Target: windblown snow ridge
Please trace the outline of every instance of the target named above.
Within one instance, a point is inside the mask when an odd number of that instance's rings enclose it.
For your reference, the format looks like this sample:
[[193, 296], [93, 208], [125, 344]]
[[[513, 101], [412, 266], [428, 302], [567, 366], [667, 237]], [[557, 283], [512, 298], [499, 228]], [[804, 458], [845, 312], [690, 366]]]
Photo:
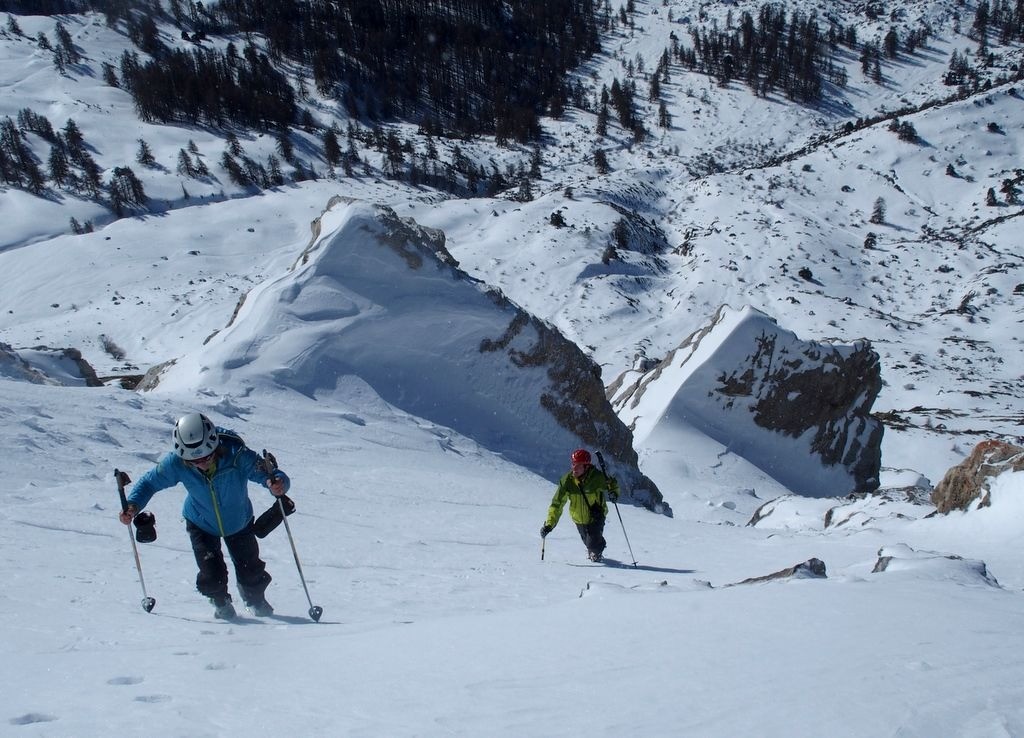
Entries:
[[443, 233], [398, 217], [390, 208], [335, 197], [313, 225], [313, 238], [289, 271], [254, 288], [228, 326], [210, 340], [201, 355], [177, 362], [160, 380], [161, 385], [252, 386], [267, 382], [324, 400], [337, 390], [339, 377], [356, 376], [390, 404], [406, 412], [453, 429], [515, 462], [552, 480], [565, 471], [570, 450], [581, 445], [602, 451], [636, 500], [653, 508], [662, 502], [656, 486], [639, 472], [631, 435], [605, 397], [598, 367], [554, 328], [519, 308], [495, 289], [465, 275], [445, 248]]

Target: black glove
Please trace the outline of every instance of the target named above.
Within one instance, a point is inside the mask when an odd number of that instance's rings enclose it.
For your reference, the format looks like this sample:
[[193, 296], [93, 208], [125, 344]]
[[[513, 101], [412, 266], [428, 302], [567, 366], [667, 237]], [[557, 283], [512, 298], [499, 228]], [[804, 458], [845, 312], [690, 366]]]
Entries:
[[543, 525], [540, 531], [540, 534], [542, 538], [546, 537], [553, 529], [552, 527], [547, 525]]
[[617, 502], [619, 495], [618, 493], [612, 490], [609, 490], [608, 495], [609, 499], [613, 502]]
[[135, 536], [137, 541], [143, 543], [154, 542], [157, 538], [157, 533], [155, 527], [155, 517], [151, 512], [145, 511], [135, 515], [133, 521], [136, 527], [136, 532]]

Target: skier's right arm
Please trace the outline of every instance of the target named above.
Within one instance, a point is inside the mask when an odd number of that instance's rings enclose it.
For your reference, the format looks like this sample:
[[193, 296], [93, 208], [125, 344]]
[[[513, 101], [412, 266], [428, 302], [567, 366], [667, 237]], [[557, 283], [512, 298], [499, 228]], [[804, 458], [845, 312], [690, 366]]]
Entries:
[[176, 485], [180, 480], [180, 464], [174, 454], [167, 454], [159, 461], [157, 465], [144, 474], [134, 485], [131, 492], [127, 497], [127, 508], [118, 516], [122, 523], [128, 524], [139, 511], [143, 510], [156, 492]]
[[[560, 483], [549, 507], [547, 516], [543, 527], [549, 532], [554, 529], [558, 522], [563, 511], [568, 495], [568, 491], [565, 485]], [[542, 533], [543, 537], [547, 533]]]

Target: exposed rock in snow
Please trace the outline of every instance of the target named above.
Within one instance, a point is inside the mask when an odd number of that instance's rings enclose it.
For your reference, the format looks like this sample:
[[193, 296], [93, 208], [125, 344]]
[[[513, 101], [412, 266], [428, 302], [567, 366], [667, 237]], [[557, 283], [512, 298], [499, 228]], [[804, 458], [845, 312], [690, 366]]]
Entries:
[[[698, 428], [736, 454], [753, 463], [795, 493], [813, 497], [832, 497], [873, 491], [879, 486], [880, 450], [883, 426], [869, 414], [881, 386], [878, 356], [866, 340], [848, 346], [801, 340], [763, 313], [749, 307], [737, 311], [723, 305], [708, 326], [690, 336], [651, 372], [626, 372], [608, 390], [619, 415], [633, 428], [638, 446], [655, 445], [665, 426], [682, 422]], [[805, 457], [808, 463], [792, 462]]]
[[69, 348], [58, 349], [43, 346], [16, 350], [6, 344], [0, 343], [0, 376], [21, 380], [37, 384], [48, 384], [68, 386], [86, 386], [95, 387], [103, 385], [93, 368], [77, 349]]
[[966, 585], [1000, 587], [998, 581], [990, 574], [984, 561], [969, 559], [953, 554], [916, 550], [905, 544], [897, 544], [893, 546], [887, 546], [880, 549], [873, 573], [912, 572], [917, 579], [928, 577], [954, 581]]
[[998, 440], [988, 440], [978, 444], [969, 457], [960, 464], [950, 469], [933, 491], [931, 498], [939, 513], [947, 513], [954, 509], [968, 510], [974, 501], [978, 500], [978, 507], [988, 507], [991, 503], [989, 484], [991, 479], [1007, 471], [1024, 471], [1024, 448]]
[[818, 558], [811, 558], [806, 561], [770, 574], [746, 579], [726, 586], [733, 586], [785, 579], [827, 578], [826, 564]]

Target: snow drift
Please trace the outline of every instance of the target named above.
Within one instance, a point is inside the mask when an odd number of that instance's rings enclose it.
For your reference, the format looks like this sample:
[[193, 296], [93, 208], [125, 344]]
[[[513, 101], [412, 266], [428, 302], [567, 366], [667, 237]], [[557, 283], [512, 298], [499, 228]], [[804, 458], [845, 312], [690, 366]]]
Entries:
[[551, 480], [565, 472], [570, 451], [579, 445], [602, 450], [635, 499], [652, 507], [662, 502], [656, 486], [639, 472], [631, 434], [606, 401], [598, 367], [550, 326], [524, 312], [496, 290], [464, 274], [444, 246], [444, 234], [399, 217], [388, 208], [335, 197], [313, 225], [313, 239], [289, 271], [256, 287], [244, 298], [230, 324], [209, 339], [203, 350], [152, 371], [142, 388], [249, 388], [268, 382], [315, 398], [336, 392], [341, 377], [356, 377], [394, 407], [458, 432]]

